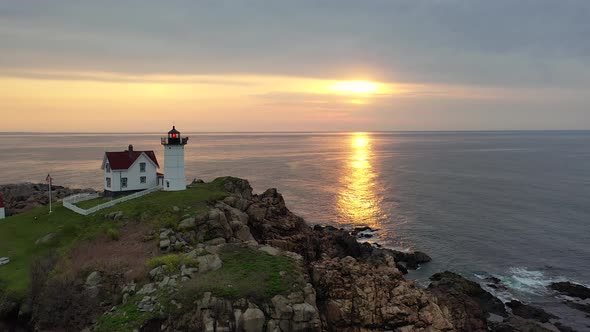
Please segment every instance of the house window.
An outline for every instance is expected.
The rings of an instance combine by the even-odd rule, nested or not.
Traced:
[[[146,164],[147,163],[144,162],[140,163],[140,172],[146,172]]]
[[[128,179],[125,177],[123,178],[121,178],[121,186],[122,188],[126,188],[127,186]]]
[[[106,187],[110,188],[111,186],[111,179],[112,178],[108,177],[106,179]]]
[[[146,183],[146,176],[141,176],[140,179],[140,183]]]
[[[107,163],[106,166],[106,172],[109,173],[111,172],[111,168],[109,163]]]

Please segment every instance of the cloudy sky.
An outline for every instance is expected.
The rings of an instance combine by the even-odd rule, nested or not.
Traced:
[[[118,132],[163,131],[173,122],[186,131],[447,130],[516,129],[590,129],[590,1],[549,0],[438,0],[228,1],[18,1],[0,0],[0,131],[78,131]]]

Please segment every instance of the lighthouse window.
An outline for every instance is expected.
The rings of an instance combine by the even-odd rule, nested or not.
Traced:
[[[140,163],[140,172],[146,172],[146,164],[147,163],[144,162]]]
[[[146,183],[146,176],[141,176],[140,179],[140,183]]]
[[[125,177],[126,178],[121,178],[121,186],[122,188],[126,188],[127,186],[127,180],[129,180]]]
[[[108,177],[106,179],[106,185],[109,189],[111,186],[111,179],[112,178]]]

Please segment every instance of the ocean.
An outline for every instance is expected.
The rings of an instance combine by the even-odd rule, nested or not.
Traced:
[[[546,287],[552,281],[567,280],[590,284],[590,131],[516,131],[512,132],[387,132],[365,133],[183,133],[191,138],[186,148],[186,179],[198,178],[208,181],[220,176],[231,175],[248,179],[257,193],[274,186],[284,195],[289,208],[312,224],[328,224],[340,227],[368,226],[379,229],[371,239],[387,247],[406,250],[421,250],[431,255],[434,260],[409,276],[425,283],[430,274],[443,270],[456,271],[474,280],[496,275],[508,288],[502,291],[490,289],[503,299],[516,298],[534,303],[577,321],[585,318],[563,308],[562,299],[553,295]],[[102,189],[102,174],[100,168],[104,151],[124,150],[131,143],[136,150],[154,150],[163,166],[163,155],[159,134],[20,134],[0,133],[0,183],[43,182],[48,172],[52,174],[55,184],[73,187],[90,187]]]

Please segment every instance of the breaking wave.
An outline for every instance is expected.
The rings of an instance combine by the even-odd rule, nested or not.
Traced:
[[[561,276],[550,276],[539,270],[530,270],[524,267],[510,267],[504,275],[490,275],[500,280],[500,284],[495,287],[490,287],[488,280],[489,276],[481,274],[474,274],[481,282],[483,287],[504,301],[507,301],[515,298],[543,296],[547,296],[551,292],[548,287],[552,282],[566,281],[567,279]]]

